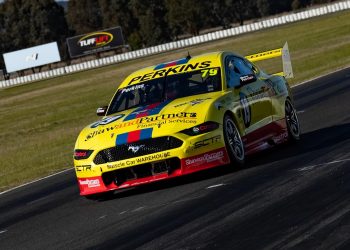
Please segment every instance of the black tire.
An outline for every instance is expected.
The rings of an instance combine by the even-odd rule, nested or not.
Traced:
[[[297,116],[297,112],[289,99],[287,99],[285,105],[285,116],[287,125],[288,133],[288,140],[291,142],[295,142],[300,140],[300,133],[301,133],[300,129],[300,125],[299,120]]]
[[[228,115],[225,115],[223,123],[223,127],[224,137],[226,148],[229,155],[231,161],[235,166],[239,167],[243,167],[243,166],[245,162],[245,154],[244,145],[239,132],[235,123],[232,118]]]

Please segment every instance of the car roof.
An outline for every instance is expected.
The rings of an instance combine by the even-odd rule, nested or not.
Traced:
[[[204,68],[221,67],[221,55],[227,52],[220,51],[218,52],[213,52],[202,54],[197,56],[181,58],[181,59],[169,62],[162,63],[157,65],[155,65],[138,70],[129,75],[122,83],[118,88],[123,88],[129,86],[148,80],[154,79],[162,77],[166,74],[173,74],[187,72]]]

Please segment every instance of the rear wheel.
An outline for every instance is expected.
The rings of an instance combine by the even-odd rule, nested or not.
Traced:
[[[296,111],[290,100],[287,99],[285,105],[285,114],[288,132],[288,136],[290,141],[296,141],[300,140],[300,126]]]
[[[224,137],[226,148],[232,163],[237,165],[237,166],[241,167],[244,165],[245,159],[245,154],[244,145],[237,127],[231,117],[225,114],[223,127],[224,133]]]

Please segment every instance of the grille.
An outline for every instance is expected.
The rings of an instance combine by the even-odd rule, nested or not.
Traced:
[[[172,158],[154,163],[148,163],[130,167],[116,170],[103,173],[102,178],[104,182],[107,186],[114,182],[118,187],[126,181],[133,180],[153,176],[164,173],[168,173],[170,175],[176,170],[181,168],[181,163],[179,158],[175,157],[176,158]]]
[[[142,156],[159,152],[176,148],[181,147],[183,142],[175,137],[168,136],[166,137],[161,137],[148,139],[128,144],[118,145],[115,147],[108,148],[103,150],[98,153],[94,159],[94,163],[98,165],[98,164],[102,164],[110,162],[118,161],[130,158]]]

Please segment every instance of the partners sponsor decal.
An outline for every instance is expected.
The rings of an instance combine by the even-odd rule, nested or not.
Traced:
[[[139,157],[135,159],[130,159],[126,160],[113,164],[109,164],[108,163],[107,168],[111,170],[113,169],[117,169],[126,167],[133,166],[141,164],[148,162],[157,161],[165,159],[170,157],[171,156],[170,152],[161,152],[163,153],[159,153],[151,155],[140,157]]]
[[[82,185],[84,185],[88,187],[88,188],[92,188],[99,187],[101,186],[100,181],[99,179],[88,179],[84,180],[79,180],[79,184]]]
[[[165,124],[175,123],[182,124],[197,124],[197,113],[189,112],[180,112],[178,113],[166,114],[144,117],[118,123],[112,126],[108,126],[101,129],[98,129],[90,133],[86,136],[85,141],[87,141],[97,136],[98,135],[103,134],[107,132],[112,132],[118,129],[133,126],[137,126],[137,129],[142,129],[146,128],[153,129],[153,127],[160,127]],[[102,125],[100,122],[97,126]],[[104,121],[109,123],[112,121]]]
[[[190,64],[185,64],[174,66],[168,67],[164,69],[157,70],[143,75],[137,76],[131,79],[128,85],[131,85],[136,83],[145,81],[160,77],[164,77],[168,75],[175,74],[192,71],[199,69],[203,69],[207,68],[211,66],[211,61],[204,61],[200,63]]]

